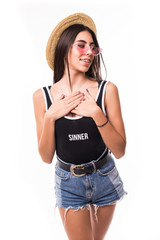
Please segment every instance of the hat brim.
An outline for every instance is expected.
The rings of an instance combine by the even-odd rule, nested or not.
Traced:
[[[60,38],[61,35],[64,31],[66,29],[72,25],[77,24],[81,24],[88,27],[89,28],[97,35],[97,32],[95,24],[91,17],[83,13],[76,13],[71,15],[70,15],[64,19],[60,22],[58,24],[53,30],[48,40],[47,46],[46,49],[46,56],[47,62],[49,66],[53,71],[54,69],[54,56],[55,50],[57,43]]]

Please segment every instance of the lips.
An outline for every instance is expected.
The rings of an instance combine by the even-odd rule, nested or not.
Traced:
[[[91,63],[91,59],[85,59],[87,58],[83,59],[81,59],[79,60],[87,63]]]

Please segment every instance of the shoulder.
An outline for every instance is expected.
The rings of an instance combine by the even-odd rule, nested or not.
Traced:
[[[43,98],[43,95],[42,88],[40,88],[36,90],[33,92],[33,99],[34,101],[39,100]]]
[[[45,108],[45,102],[44,95],[42,89],[43,88],[40,88],[38,89],[33,92],[33,97],[32,95],[34,105],[36,106],[34,107],[40,107],[41,106],[44,110]]]
[[[118,87],[113,83],[109,81],[107,84],[105,94],[105,100],[106,104],[109,103],[113,103],[113,101],[116,102],[118,101],[119,103],[119,96]]]
[[[114,94],[118,93],[118,88],[117,87],[113,82],[109,81],[107,83],[106,90],[107,94]]]

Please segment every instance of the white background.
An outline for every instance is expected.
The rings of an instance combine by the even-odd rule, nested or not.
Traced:
[[[128,195],[117,207],[114,218],[106,239],[115,240],[143,240],[156,240],[160,239],[159,219],[160,211],[159,203],[160,199],[159,186],[160,181],[159,172],[160,165],[159,148],[160,120],[158,104],[160,100],[158,83],[160,79],[159,69],[160,53],[160,46],[159,25],[160,19],[158,1],[110,0],[89,1],[83,0],[75,1],[71,0],[47,1],[26,0],[24,1],[6,1],[0,4],[0,97],[1,122],[0,127],[0,146],[1,150],[0,169],[0,238],[4,240],[14,239],[19,240],[40,240],[67,239],[57,209],[54,214],[55,199],[54,194],[54,170],[55,158],[52,165],[45,164],[40,158],[38,152],[35,120],[34,115],[32,97],[34,91],[43,86],[52,85],[52,70],[48,67],[45,57],[45,50],[47,41],[51,32],[57,23],[65,17],[76,12],[83,12],[91,16],[97,25],[99,42],[103,50],[103,54],[108,72],[107,79],[113,82],[118,86],[127,137],[127,148],[125,157],[116,161],[117,165]]]

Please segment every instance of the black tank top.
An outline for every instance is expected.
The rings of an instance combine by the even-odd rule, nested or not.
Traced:
[[[107,153],[107,148],[103,141],[98,129],[93,119],[89,117],[80,117],[82,116],[72,117],[65,116],[55,121],[55,132],[56,148],[56,152],[57,158],[67,163],[80,164],[86,163],[94,160],[98,160],[104,157]],[[106,115],[104,104],[105,88],[108,82],[106,81],[98,81],[98,86],[99,84],[96,100],[97,105],[99,106]],[[50,91],[51,86],[43,87],[42,90],[44,94],[46,105],[46,112],[53,102]]]

